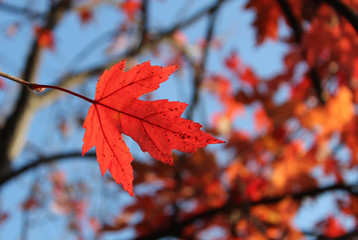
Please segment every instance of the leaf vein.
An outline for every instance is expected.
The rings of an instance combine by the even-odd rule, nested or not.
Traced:
[[[102,123],[99,112],[96,106],[95,108],[98,118],[100,126],[100,128],[104,137],[105,140],[109,148],[115,157],[115,158],[117,161],[123,174],[125,179],[126,179],[127,183],[127,185],[129,181],[126,174],[125,175],[124,169],[120,161],[111,146],[107,137],[104,132]]]

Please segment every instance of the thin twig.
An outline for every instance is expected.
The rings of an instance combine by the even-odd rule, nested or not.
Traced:
[[[86,101],[91,103],[95,103],[95,101],[82,95],[67,89],[61,87],[50,85],[45,85],[41,84],[31,83],[19,78],[0,71],[0,76],[2,76],[13,81],[25,86],[31,89],[32,90],[36,90],[40,92],[47,88],[54,89],[67,93],[80,98]]]
[[[17,169],[10,172],[5,175],[0,176],[0,186],[4,185],[4,184],[22,174],[28,171],[44,164],[46,164],[59,160],[63,161],[64,160],[69,160],[74,158],[85,159],[80,152],[69,152],[71,153],[59,154],[45,157],[41,157],[36,160],[32,161],[29,163]],[[95,153],[88,153],[84,156],[87,158],[95,159],[96,155]]]
[[[43,17],[44,15],[44,14],[39,12],[35,12],[28,8],[24,8],[15,6],[7,3],[1,2],[0,5],[0,10],[8,13],[10,12],[16,14],[24,14],[30,17],[30,18],[34,18]]]
[[[33,99],[26,87],[21,88],[21,89],[15,104],[5,122],[0,130],[0,174],[9,171],[10,162],[14,155],[18,154],[18,150],[17,147],[24,144],[23,137],[19,137],[20,134],[23,134],[22,131],[28,119],[30,109],[29,106]],[[43,48],[38,43],[38,35],[32,40],[29,51],[24,64],[24,69],[21,77],[29,82],[34,82],[38,71],[43,51]],[[60,21],[64,15],[64,14],[71,6],[71,0],[62,0],[51,6],[49,11],[47,12],[43,27],[45,29],[52,30]]]
[[[277,1],[281,8],[283,13],[286,17],[293,31],[296,44],[301,44],[302,40],[303,32],[302,26],[294,15],[289,4],[286,0],[277,0]],[[315,65],[309,70],[308,74],[312,83],[314,89],[316,93],[321,105],[325,105],[325,100],[323,97],[323,90],[321,84],[321,80],[318,72]],[[302,55],[306,55],[305,51]]]
[[[142,0],[142,17],[141,22],[139,27],[140,29],[140,40],[138,48],[142,48],[141,47],[144,43],[146,40],[148,29],[149,21],[149,17],[148,19],[149,12],[148,14],[149,9],[148,4],[149,6],[149,1],[147,0]]]
[[[21,232],[20,239],[23,240],[28,240],[30,221],[30,213],[29,209],[23,207],[23,211],[22,215],[23,219],[23,223],[21,228]],[[27,200],[31,198],[34,198],[37,193],[36,189],[37,189],[40,178],[39,176],[36,176],[28,193]]]
[[[11,75],[4,72],[0,71],[0,76],[1,76],[13,81],[25,86],[31,89],[32,89],[31,84],[30,82],[24,80],[17,77]]]
[[[188,110],[188,119],[192,119],[193,117],[193,111],[199,101],[200,87],[202,83],[204,73],[208,57],[209,50],[212,39],[213,38],[214,28],[217,16],[217,13],[220,7],[224,1],[222,0],[218,0],[215,7],[210,12],[210,17],[208,25],[208,27],[206,35],[206,42],[203,50],[201,62],[195,72],[194,81],[193,97],[190,104],[189,103],[190,108]]]

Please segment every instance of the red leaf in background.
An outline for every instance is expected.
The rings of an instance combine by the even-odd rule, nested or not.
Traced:
[[[259,108],[255,110],[254,117],[254,126],[256,131],[259,131],[267,127],[268,129],[272,129],[272,125],[271,121],[266,112],[265,109],[261,108]]]
[[[71,129],[70,130],[70,125],[68,123],[65,119],[64,119],[60,120],[60,121],[58,125],[58,127],[63,137],[68,137],[70,133]]]
[[[171,150],[176,149],[183,152],[195,152],[197,148],[204,147],[208,145],[223,142],[200,130],[201,125],[192,121],[184,119],[180,117],[188,104],[177,102],[171,102],[167,100],[147,101],[137,99],[144,94],[156,90],[162,82],[166,81],[178,66],[172,66],[164,68],[157,66],[152,66],[147,62],[136,66],[127,72],[124,71],[125,61],[123,61],[104,72],[97,83],[95,101],[90,108],[83,126],[86,130],[83,141],[83,155],[96,145],[97,158],[102,174],[109,170],[116,182],[122,184],[124,189],[133,197],[133,171],[131,164],[133,158],[127,146],[123,140],[122,133],[126,134],[138,143],[143,152],[148,152],[154,158],[165,163],[173,164]]]
[[[258,178],[253,178],[252,180],[248,182],[245,192],[250,199],[254,201],[258,201],[262,196],[263,189],[268,185],[267,181],[264,178],[260,177],[256,177]]]
[[[100,221],[96,218],[94,217],[90,217],[89,222],[91,228],[93,232],[97,235],[101,229],[101,225]]]
[[[6,221],[9,217],[9,214],[5,212],[0,212],[0,224],[1,224]]]
[[[225,58],[225,66],[230,70],[233,72],[237,72],[239,67],[241,63],[241,61],[239,57],[238,56],[237,52],[231,52],[230,56]]]
[[[20,24],[17,22],[14,23],[9,25],[6,30],[6,34],[8,37],[12,37],[18,32]]]
[[[241,74],[239,74],[239,78],[244,82],[248,84],[253,87],[255,87],[258,83],[259,81],[255,74],[250,68],[246,68],[244,72]]]
[[[345,234],[346,232],[346,231],[342,226],[340,222],[335,218],[333,216],[329,216],[323,230],[324,235],[330,238],[335,238]]]
[[[28,198],[27,199],[22,205],[22,209],[27,211],[37,208],[39,205],[38,201],[32,196]]]
[[[256,12],[255,19],[252,24],[256,29],[257,32],[256,37],[256,42],[258,45],[263,43],[266,39],[270,38],[277,41],[278,35],[278,23],[282,13],[280,8],[277,2],[273,1],[265,0],[251,0],[246,4],[245,8],[250,9]]]
[[[85,24],[91,21],[93,17],[92,11],[87,7],[82,7],[84,8],[80,8],[78,11],[79,16],[82,24]]]
[[[341,166],[340,168],[339,163],[336,159],[332,158],[327,158],[323,163],[323,169],[326,175],[333,174],[335,177],[337,181],[337,182],[342,183],[344,182],[344,180],[341,173]]]
[[[304,99],[307,93],[307,91],[311,89],[312,88],[311,83],[309,78],[305,77],[300,81],[302,82],[299,83],[291,89],[291,95],[293,99],[302,100]]]
[[[122,5],[121,3],[121,8],[127,16],[130,21],[134,20],[134,17],[137,11],[140,10],[141,6],[142,6],[140,1],[134,0],[126,0]]]
[[[185,46],[183,45],[188,44],[188,40],[187,37],[182,31],[178,30],[174,32],[172,36],[174,41],[180,46]]]
[[[3,78],[0,78],[0,89],[2,89],[6,86],[5,85]]]
[[[51,50],[54,50],[54,40],[53,33],[51,30],[44,28],[38,27],[40,26],[35,26],[34,29],[34,31],[38,39],[38,45],[42,47],[47,48]]]

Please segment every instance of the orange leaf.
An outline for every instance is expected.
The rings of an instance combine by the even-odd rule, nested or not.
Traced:
[[[352,100],[353,98],[351,91],[346,87],[342,86],[337,93],[337,95],[329,100],[325,106],[321,106],[308,111],[304,105],[298,105],[296,109],[296,114],[301,117],[302,125],[310,129],[318,127],[322,133],[329,133],[333,131],[341,131],[345,125],[349,123],[353,116],[354,112],[354,108]]]

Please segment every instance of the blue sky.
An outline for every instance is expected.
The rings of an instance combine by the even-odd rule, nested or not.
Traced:
[[[73,59],[79,52],[97,36],[117,28],[123,19],[116,8],[105,5],[95,9],[93,21],[88,25],[81,24],[76,13],[67,14],[55,31],[56,47],[54,51],[46,51],[44,55],[41,70],[38,77],[38,83],[56,84],[60,76],[66,72],[90,67],[108,60],[108,56],[104,53],[107,47],[107,39],[92,51],[87,54],[86,58],[74,64]],[[238,51],[245,64],[252,67],[260,77],[270,77],[282,69],[282,57],[287,49],[285,45],[271,41],[267,41],[260,47],[255,46],[255,33],[250,24],[253,20],[253,13],[242,9],[246,1],[231,1],[222,8],[219,14],[215,28],[215,38],[223,40],[224,44],[220,50],[213,50],[209,52],[208,69],[212,72],[224,72],[223,58],[234,50]],[[75,115],[86,113],[89,107],[88,103],[70,96],[66,96],[43,108],[38,112],[33,120],[27,135],[27,146],[21,154],[15,165],[19,165],[34,158],[36,154],[36,145],[40,150],[42,154],[81,150],[84,129],[77,127],[72,127],[70,137],[65,138],[56,130],[60,120],[64,119],[75,126]],[[0,17],[0,27],[1,31],[0,44],[0,66],[3,72],[19,76],[23,67],[23,60],[28,51],[30,40],[33,35],[33,27],[25,18],[21,18],[17,15],[11,15],[1,12]],[[29,192],[29,186],[35,177],[31,173],[17,179],[6,185],[1,191],[1,209],[11,212],[11,219],[0,226],[0,239],[18,239],[22,222],[22,213],[19,207],[25,197]],[[167,29],[171,24],[191,15],[204,6],[208,6],[215,2],[206,0],[186,1],[167,0],[163,1],[153,0],[150,5],[149,28],[153,30]],[[50,223],[41,226],[41,221],[46,222],[48,216],[43,216],[39,213],[34,213],[41,220],[31,229],[28,239],[72,239],[73,235],[52,234],[66,227],[64,219],[54,217],[54,224]],[[94,184],[93,188],[101,187],[102,178],[96,162],[74,160],[60,164],[60,168],[64,169],[69,172],[69,178],[85,178],[90,174],[98,183]],[[180,84],[184,85],[185,93],[178,91],[178,84],[175,74],[155,92],[155,97],[179,101],[189,102],[191,87],[190,79],[185,79]],[[308,216],[312,220],[312,209],[315,209],[315,215],[318,219],[327,213],[326,208],[332,204],[332,199],[324,195],[319,201],[306,203],[298,216],[296,223],[301,226],[309,226]],[[205,115],[201,112],[195,116],[195,120],[206,124],[210,124],[206,117],[222,108],[210,94],[203,94],[201,103],[206,110]],[[203,37],[208,18],[204,18],[195,24],[183,30],[189,42],[193,44]],[[6,82],[6,91],[0,91],[1,109],[1,114],[5,115],[4,109],[10,109],[18,87],[15,83]],[[21,22],[18,34],[10,38],[6,36],[5,31],[9,22],[15,20]],[[97,79],[93,78],[86,86],[75,90],[89,97],[93,97]],[[248,114],[237,119],[237,127],[253,131],[252,120]],[[143,156],[136,144],[128,138],[130,148],[134,156]],[[151,59],[156,64],[164,64],[156,59],[152,59],[150,54],[136,59],[140,63]],[[280,33],[282,37],[287,36],[290,30],[281,22],[280,27]],[[120,195],[117,200],[125,202],[131,199],[127,196]],[[46,1],[34,0],[40,10]],[[99,203],[102,196],[97,196]],[[39,172],[47,170],[40,168]],[[126,232],[121,236],[128,236]],[[25,1],[17,1],[18,4]],[[10,1],[3,1],[16,4]]]

